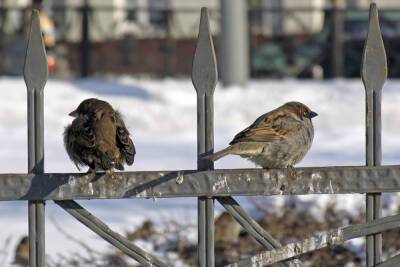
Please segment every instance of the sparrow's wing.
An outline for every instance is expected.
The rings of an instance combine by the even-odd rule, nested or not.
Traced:
[[[85,124],[83,120],[75,119],[72,124],[68,126],[65,130],[64,135],[64,144],[70,159],[74,162],[78,169],[79,169],[78,165],[87,165],[91,166],[91,162],[88,158],[91,153],[90,151],[95,147],[95,136],[92,129]]]
[[[272,142],[276,140],[281,140],[286,139],[296,132],[302,127],[302,123],[298,121],[293,118],[282,113],[266,113],[258,118],[254,123],[247,128],[237,134],[234,138],[230,143],[230,145],[240,142]]]
[[[89,126],[86,126],[79,129],[78,130],[75,134],[76,142],[78,144],[84,148],[90,149],[95,147],[96,145],[96,140],[93,128]]]
[[[134,157],[136,153],[135,147],[132,140],[131,140],[129,132],[125,126],[120,114],[116,111],[116,125],[118,146],[119,146],[122,157],[123,157],[128,165],[132,165],[134,161]]]

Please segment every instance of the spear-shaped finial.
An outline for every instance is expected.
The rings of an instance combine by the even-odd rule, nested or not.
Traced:
[[[202,8],[196,49],[194,54],[192,70],[192,81],[197,93],[197,130],[198,170],[208,170],[213,169],[213,162],[202,159],[202,153],[212,153],[214,145],[213,140],[214,131],[213,128],[213,95],[217,81],[217,64],[209,24],[207,8]],[[214,200],[211,198],[203,197],[198,199],[198,266],[203,267],[208,266],[213,267],[215,263],[214,250]]]
[[[31,24],[23,72],[26,85],[28,90],[27,95],[28,135],[28,172],[44,173],[44,131],[43,90],[48,77],[48,67],[45,49],[40,28],[39,11],[33,9]],[[28,207],[29,211],[29,266],[33,267],[46,266],[45,255],[45,205],[44,201],[29,201]]]
[[[201,15],[200,22],[199,31],[196,48],[194,55],[193,63],[192,68],[192,81],[195,88],[198,94],[209,94],[213,93],[218,79],[217,66],[216,58],[211,34],[210,30],[208,14],[207,8],[202,7],[201,11]]]
[[[385,83],[387,76],[387,62],[385,50],[380,28],[377,8],[375,3],[372,3],[370,7],[368,32],[363,54],[361,73],[361,76],[364,84],[367,91],[378,91],[382,90],[383,84]]]
[[[366,164],[369,166],[380,166],[382,157],[381,132],[381,95],[383,86],[387,78],[387,65],[385,49],[380,29],[376,3],[372,3],[370,6],[368,32],[364,50],[361,71],[362,78],[366,92]],[[382,234],[376,234],[367,236],[366,249],[366,266],[374,266],[381,261],[382,251]],[[378,192],[377,194],[367,194],[366,199],[366,218],[368,222],[377,219],[381,216],[381,196]]]
[[[28,42],[23,73],[24,77],[28,90],[43,90],[47,80],[48,76],[48,68],[46,54],[41,31],[40,29],[39,10],[32,10],[32,22]]]

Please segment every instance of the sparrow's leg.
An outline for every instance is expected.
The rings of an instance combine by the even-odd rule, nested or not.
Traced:
[[[89,167],[87,174],[88,176],[94,178],[96,174],[96,169],[94,168]]]
[[[106,170],[106,173],[113,179],[117,178],[117,176],[116,176],[113,168],[109,169],[111,170]]]
[[[297,178],[296,173],[296,171],[293,165],[290,165],[287,167],[288,173],[289,178],[294,179],[296,179]]]

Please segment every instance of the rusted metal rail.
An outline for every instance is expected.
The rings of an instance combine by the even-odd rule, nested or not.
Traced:
[[[244,260],[230,266],[259,266],[278,262],[284,266],[299,266],[303,264],[296,257],[329,245],[340,244],[350,239],[368,235],[366,266],[399,266],[400,256],[395,256],[381,263],[382,243],[381,232],[400,227],[400,215],[380,218],[380,192],[400,192],[400,165],[392,166],[381,166],[381,90],[387,74],[386,58],[380,31],[376,5],[372,4],[370,9],[369,30],[363,58],[362,77],[366,92],[366,166],[315,167],[305,168],[263,170],[259,169],[239,169],[215,170],[212,162],[203,159],[202,155],[213,152],[213,95],[218,78],[216,58],[209,27],[207,9],[202,8],[198,40],[193,62],[192,79],[197,95],[197,110],[198,166],[197,170],[134,172],[117,172],[112,177],[104,173],[91,174],[73,173],[44,173],[43,124],[43,91],[47,78],[47,63],[39,25],[38,13],[33,11],[32,24],[27,50],[24,75],[28,90],[28,144],[29,166],[27,174],[0,174],[0,201],[22,200],[29,201],[29,221],[30,267],[45,267],[44,226],[44,201],[53,200],[71,215],[102,238],[145,266],[168,266],[165,263],[131,243],[122,236],[112,230],[73,200],[83,199],[163,198],[182,197],[198,197],[198,265],[202,267],[214,267],[214,200],[218,201],[249,234],[268,251]],[[285,245],[281,244],[245,212],[232,196],[320,194],[357,194],[367,194],[367,222],[331,230],[313,236],[305,240]]]

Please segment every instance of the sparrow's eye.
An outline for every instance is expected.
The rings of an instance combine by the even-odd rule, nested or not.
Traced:
[[[308,111],[304,111],[303,114],[304,117],[308,117],[309,113]]]

